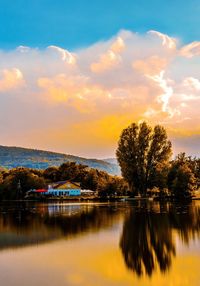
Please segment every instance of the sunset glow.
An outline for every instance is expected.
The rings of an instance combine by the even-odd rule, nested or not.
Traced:
[[[116,144],[122,129],[132,122],[141,120],[145,120],[152,124],[160,123],[166,127],[169,135],[173,142],[175,153],[185,150],[190,154],[197,154],[198,150],[194,147],[200,137],[199,112],[197,108],[200,102],[200,81],[199,77],[200,43],[195,41],[184,46],[179,40],[156,31],[150,31],[144,34],[140,34],[126,30],[122,30],[107,41],[102,41],[86,48],[70,51],[54,46],[42,49],[20,46],[13,50],[0,52],[0,66],[1,74],[0,79],[1,121],[8,122],[7,126],[1,126],[1,138],[2,144],[24,146],[59,151],[87,156],[94,156],[101,157],[114,155]],[[185,142],[185,146],[180,145],[180,137]]]

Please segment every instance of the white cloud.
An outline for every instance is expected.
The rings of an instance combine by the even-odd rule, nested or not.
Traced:
[[[17,89],[23,85],[24,83],[23,79],[23,75],[21,71],[20,70],[16,68],[11,68],[13,69],[4,69],[0,71],[0,92],[3,92],[8,91],[13,89]]]
[[[200,91],[200,81],[197,79],[193,77],[187,77],[189,78],[185,78],[183,82],[183,85],[187,88],[191,88],[191,89],[196,91]]]
[[[174,38],[170,37],[169,36],[159,32],[155,31],[151,30],[153,31],[150,31],[147,33],[158,36],[162,41],[162,45],[165,46],[170,49],[176,49],[176,40]]]
[[[51,45],[53,46],[49,46],[48,49],[56,52],[61,55],[61,58],[62,60],[67,62],[68,64],[73,65],[76,63],[76,57],[71,53],[66,50],[63,49],[59,47],[55,46]]]
[[[193,42],[185,46],[180,49],[180,55],[183,55],[181,56],[186,57],[191,58],[195,56],[199,56],[200,54],[200,42]]]

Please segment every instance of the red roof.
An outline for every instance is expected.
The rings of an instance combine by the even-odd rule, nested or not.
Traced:
[[[34,191],[37,193],[42,193],[47,192],[47,189],[39,189]]]

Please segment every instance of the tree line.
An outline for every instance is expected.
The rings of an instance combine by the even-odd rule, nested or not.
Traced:
[[[8,170],[0,168],[0,199],[16,199],[23,198],[28,190],[32,189],[47,188],[48,184],[59,181],[68,180],[75,182],[79,182],[82,189],[88,189],[98,193],[100,197],[105,197],[115,195],[126,195],[133,196],[140,195],[144,197],[154,194],[162,198],[169,196],[178,199],[182,199],[191,198],[194,191],[200,188],[200,159],[188,156],[184,153],[181,153],[172,160],[172,145],[167,136],[166,130],[162,126],[156,125],[153,129],[145,122],[138,124],[134,123],[123,130],[119,140],[116,155],[121,171],[122,177],[111,175],[103,171],[91,168],[85,165],[72,162],[67,162],[62,164],[58,167],[49,167],[44,170],[39,170],[21,167]]]
[[[58,167],[50,167],[44,170],[42,170],[27,168],[22,167],[14,168],[10,170],[0,169],[0,199],[12,200],[24,198],[27,192],[31,189],[36,189],[47,188],[50,183],[67,180],[80,183],[81,189],[88,189],[93,191],[98,192],[100,197],[103,197],[115,195],[123,195],[127,194],[128,190],[128,185],[123,178],[116,176],[111,175],[103,171],[97,170],[99,169],[88,168],[88,166],[80,164],[76,164],[75,162],[67,162],[62,164]]]
[[[118,143],[118,147],[116,154],[121,170],[122,176],[127,182],[132,193],[136,195],[147,196],[148,192],[153,189],[158,192],[159,192],[160,196],[170,195],[178,199],[191,198],[193,191],[198,189],[200,186],[200,159],[186,156],[185,153],[181,153],[173,160],[171,160],[172,154],[172,143],[168,140],[166,131],[164,127],[157,125],[153,128],[145,122],[138,124],[134,123],[123,130]]]

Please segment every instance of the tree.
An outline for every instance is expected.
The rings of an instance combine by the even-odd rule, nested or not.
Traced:
[[[48,167],[48,168],[44,170],[43,175],[45,179],[51,182],[55,182],[59,180],[59,178],[58,180],[59,176],[58,167]]]
[[[122,131],[122,133],[118,143],[118,148],[116,152],[117,157],[119,164],[121,168],[122,175],[129,185],[129,187],[132,192],[139,193],[142,195],[146,195],[147,189],[148,187],[152,186],[153,179],[155,170],[158,165],[165,165],[168,163],[172,153],[171,142],[167,139],[167,135],[165,130],[161,125],[156,125],[153,130],[146,122],[144,122],[138,125],[134,123]]]
[[[186,157],[185,153],[180,153],[175,159],[172,163],[172,165],[168,175],[168,187],[170,191],[171,191],[175,198],[180,199],[191,198],[192,194],[192,193],[197,187],[197,179],[194,174],[192,170],[192,166],[191,159],[190,157]]]
[[[98,190],[97,189],[99,178],[98,171],[95,169],[88,169],[85,173],[85,174],[82,179],[81,182],[81,187],[84,189],[88,189],[94,191]]]
[[[77,162],[66,162],[59,166],[58,171],[60,175],[60,180],[70,180],[79,182],[83,176],[84,175],[84,171],[87,167],[86,165],[78,164],[75,163]]]
[[[20,168],[12,169],[9,173],[9,174],[4,180],[2,184],[2,193],[1,195],[3,199],[19,199],[23,198],[28,190],[33,189],[41,188],[45,187],[45,182],[43,178],[33,173],[31,169],[30,169],[19,167]]]

